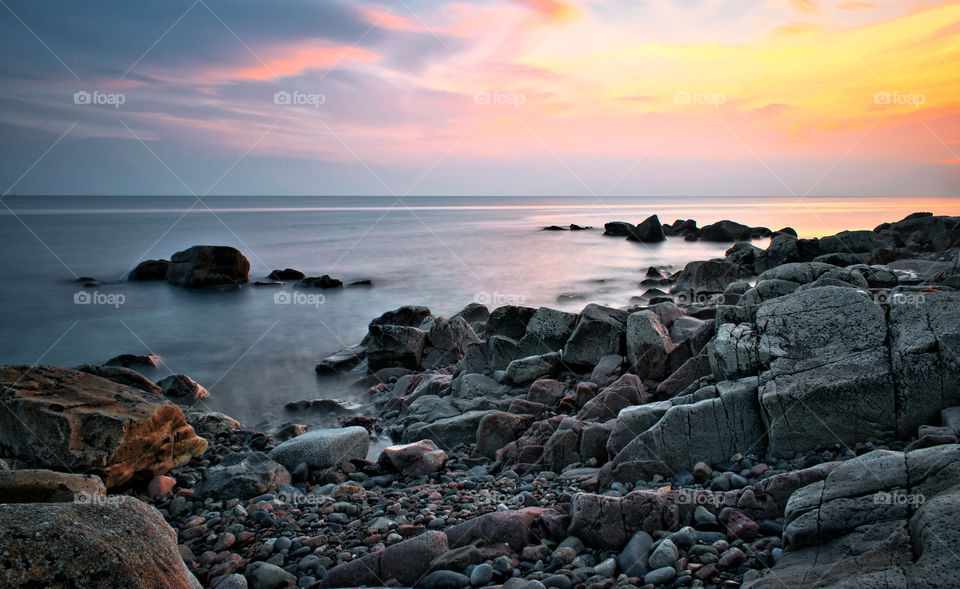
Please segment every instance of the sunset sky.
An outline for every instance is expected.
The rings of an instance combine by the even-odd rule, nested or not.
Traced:
[[[0,4],[0,190],[4,194],[210,194],[645,195],[853,195],[960,196],[960,2],[781,0],[485,0],[480,2],[295,0],[267,3],[250,0],[172,0],[152,3],[3,0]]]

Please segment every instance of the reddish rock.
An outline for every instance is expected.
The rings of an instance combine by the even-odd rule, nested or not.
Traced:
[[[740,539],[749,542],[754,540],[760,536],[759,528],[758,524],[741,511],[737,510],[731,510],[726,523],[727,536],[731,539]]]

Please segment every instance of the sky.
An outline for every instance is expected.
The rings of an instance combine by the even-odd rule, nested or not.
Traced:
[[[750,195],[796,196],[833,195],[960,196],[960,1],[870,0],[483,0],[476,2],[433,0],[166,0],[158,2],[0,0],[0,194],[359,195]]]

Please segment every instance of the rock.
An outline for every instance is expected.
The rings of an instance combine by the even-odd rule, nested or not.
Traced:
[[[103,366],[118,366],[133,369],[157,369],[162,361],[160,357],[152,354],[143,355],[129,354],[122,354],[112,358],[103,364]]]
[[[195,431],[199,435],[206,437],[214,437],[219,433],[231,432],[241,429],[242,425],[237,421],[230,417],[221,413],[205,411],[193,409],[188,409],[183,412],[187,422]]]
[[[187,569],[177,549],[176,534],[163,519],[157,510],[131,497],[115,496],[101,503],[13,504],[0,505],[0,552],[3,556],[3,565],[0,569],[0,585],[7,587],[41,587],[50,586],[104,588],[122,587],[199,588],[200,584]]]
[[[723,220],[718,222],[702,227],[698,235],[699,239],[704,241],[719,242],[745,241],[751,239],[751,227],[728,220]]]
[[[605,421],[616,417],[623,408],[642,403],[646,400],[644,386],[640,378],[633,374],[626,374],[586,403],[576,417],[583,421]]]
[[[708,526],[716,523],[717,519],[715,515],[708,511],[703,505],[695,507],[694,519],[696,523],[701,526]]]
[[[417,583],[417,587],[425,589],[457,589],[470,586],[471,582],[469,578],[465,575],[448,570],[438,570],[429,574]]]
[[[203,478],[195,487],[196,495],[203,497],[211,497],[215,499],[250,498],[269,492],[275,492],[279,485],[291,483],[290,474],[282,465],[272,460],[263,452],[240,452],[226,455],[219,464],[207,468],[204,472]]]
[[[372,586],[384,586],[387,580],[395,579],[405,586],[413,586],[428,572],[431,562],[448,551],[447,535],[439,531],[429,531],[420,535],[389,546],[379,552],[374,552],[357,559],[332,568],[320,583],[321,588]]]
[[[671,289],[675,296],[680,295],[686,296],[685,304],[689,305],[699,301],[698,297],[702,295],[721,293],[732,283],[738,281],[741,276],[740,266],[725,260],[691,261],[679,274],[675,283]]]
[[[758,538],[760,534],[758,525],[751,519],[742,512],[738,510],[734,510],[729,513],[726,523],[726,529],[728,537],[732,540],[739,539],[746,542],[750,542]]]
[[[686,361],[657,387],[654,398],[658,400],[669,399],[682,392],[702,378],[711,375],[713,371],[710,362],[710,354],[703,352]]]
[[[317,364],[315,370],[319,375],[332,375],[347,371],[352,369],[361,363],[366,357],[366,345],[358,344],[353,346],[343,349],[326,358]],[[376,369],[371,372],[377,372]]]
[[[155,475],[148,484],[147,489],[148,496],[156,500],[171,495],[176,484],[176,479],[163,475]]]
[[[441,317],[435,317],[430,325],[421,363],[425,369],[438,369],[454,364],[462,358],[467,345],[480,342],[479,338],[465,319],[459,318],[448,320]]]
[[[625,237],[630,235],[636,231],[636,227],[630,223],[619,221],[605,223],[604,228],[604,235]]]
[[[395,367],[401,367],[415,370],[419,368],[427,338],[427,332],[413,327],[393,325],[370,325],[369,332],[370,341],[367,346],[366,356],[370,373],[375,372],[384,368]]]
[[[441,469],[448,458],[446,453],[438,448],[432,440],[422,440],[411,444],[391,446],[384,449],[379,457],[378,462],[381,466],[398,472],[405,476],[418,476],[431,474]]]
[[[280,589],[296,584],[297,577],[278,566],[265,562],[255,562],[247,565],[244,575],[250,589]]]
[[[669,539],[664,539],[654,548],[648,560],[649,567],[654,570],[665,567],[673,567],[675,562],[679,559],[679,552],[675,544]]]
[[[178,404],[189,405],[193,405],[199,401],[210,397],[210,393],[204,388],[187,376],[180,374],[175,374],[160,380],[157,384],[160,388],[164,397]]]
[[[627,314],[626,312],[594,304],[590,304],[585,307],[578,320],[574,330],[563,349],[563,363],[568,366],[592,369],[605,356],[615,354],[624,355],[626,322]]]
[[[478,549],[471,545],[453,549],[434,559],[431,563],[431,570],[461,571],[472,565],[478,565],[484,561],[484,557]]]
[[[652,215],[636,226],[627,235],[627,241],[637,241],[647,243],[659,243],[666,239],[661,223],[657,215]]]
[[[555,352],[536,356],[531,356],[514,360],[509,363],[506,370],[506,376],[509,381],[515,384],[520,385],[530,383],[542,377],[550,375],[554,372],[561,360],[561,355]]]
[[[577,315],[543,307],[540,307],[532,316],[527,323],[525,331],[519,342],[520,351],[523,355],[528,356],[550,353],[561,349],[572,333],[577,320]]]
[[[248,589],[249,585],[246,579],[242,574],[234,573],[224,577],[215,585],[215,589]]]
[[[128,281],[154,281],[165,280],[170,262],[166,260],[146,260],[141,262],[132,270],[128,276]]]
[[[486,563],[484,563],[476,566],[472,571],[470,577],[470,581],[473,586],[478,587],[485,586],[492,580],[494,572],[492,566]]]
[[[568,390],[568,385],[563,382],[551,379],[540,379],[531,384],[527,397],[529,401],[553,407],[564,397]]]
[[[507,543],[515,551],[519,552],[523,547],[533,543],[539,542],[538,536],[541,532],[534,533],[533,527],[543,513],[544,509],[531,507],[515,511],[499,511],[488,513],[464,522],[452,526],[445,531],[451,547],[457,547],[475,544],[480,546]]]
[[[106,490],[101,479],[94,475],[69,474],[39,469],[26,469],[22,470],[0,470],[0,503],[63,503],[77,501],[88,502],[106,497]]]
[[[819,242],[820,250],[825,253],[869,253],[879,249],[889,249],[894,245],[891,240],[885,239],[877,233],[867,230],[860,231],[845,231],[832,236],[821,238]]]
[[[622,571],[630,577],[641,577],[650,571],[648,564],[648,555],[654,539],[646,532],[641,530],[636,532],[620,553],[618,557],[618,563]]]
[[[84,365],[76,367],[76,370],[106,379],[115,383],[132,387],[149,394],[151,396],[156,396],[158,401],[162,398],[162,389],[150,381],[140,373],[128,368],[117,366]]]
[[[489,339],[493,336],[499,335],[510,339],[519,341],[525,335],[527,326],[535,313],[535,309],[526,307],[509,305],[500,307],[491,312],[486,327],[485,336]]]
[[[653,311],[646,310],[632,313],[627,317],[626,336],[627,356],[631,366],[630,371],[644,378],[655,380],[661,379],[669,367],[669,354],[675,349],[670,334]]]
[[[0,371],[0,399],[7,410],[0,412],[0,455],[13,457],[38,466],[100,475],[109,489],[126,483],[139,473],[161,474],[184,465],[207,449],[207,442],[196,436],[179,408],[136,389],[77,371],[49,366],[1,366]]]
[[[427,307],[419,306],[405,306],[384,313],[379,317],[370,322],[369,327],[388,325],[415,327],[420,326],[424,320],[431,316],[431,312]]]
[[[189,288],[200,288],[247,283],[250,266],[248,260],[235,248],[224,246],[194,246],[186,250],[175,253],[171,258],[171,262],[166,273],[166,281],[177,286]]]
[[[732,247],[725,251],[725,258],[731,262],[738,265],[752,268],[756,262],[757,258],[763,256],[764,250],[748,242],[742,241],[737,243]]]
[[[960,530],[955,517],[960,495],[956,483],[960,461],[960,445],[947,445],[908,452],[874,451],[842,463],[824,480],[803,487],[793,493],[787,506],[784,538],[787,548],[773,569],[749,586],[753,589],[799,584],[816,578],[818,586],[836,588],[858,586],[927,587],[954,585],[960,558],[952,548],[960,539]]]
[[[284,442],[273,449],[269,456],[290,470],[294,469],[301,463],[306,463],[311,471],[326,471],[342,463],[355,459],[365,459],[369,449],[369,434],[365,428],[356,426],[342,428],[326,429],[311,431]]]
[[[622,373],[622,366],[624,358],[616,354],[601,357],[590,376],[590,381],[600,387],[605,387],[611,384],[619,378]]]
[[[470,444],[476,442],[476,434],[481,420],[492,411],[476,410],[459,415],[428,423],[418,423],[412,424],[404,431],[403,438],[406,442],[422,439],[431,439],[441,448],[448,450],[463,444]]]
[[[307,276],[301,271],[289,268],[281,270],[273,270],[268,276],[269,279],[274,280],[284,281],[301,280]]]
[[[308,277],[304,278],[298,282],[298,286],[309,288],[332,289],[343,287],[343,281],[325,274],[318,277]]]
[[[665,566],[649,572],[643,576],[643,582],[646,584],[659,586],[667,584],[676,577],[676,569],[672,566]]]
[[[754,270],[758,274],[786,263],[801,261],[801,257],[799,241],[795,235],[787,234],[778,234],[773,237],[767,249],[761,253],[756,253],[753,266]]]
[[[534,420],[533,415],[517,415],[498,411],[487,414],[480,420],[476,434],[477,446],[477,453],[492,459],[496,458],[496,452],[504,446],[515,440],[530,427]]]

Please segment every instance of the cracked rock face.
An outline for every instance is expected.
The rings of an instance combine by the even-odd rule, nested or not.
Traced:
[[[602,472],[601,482],[634,480],[653,474],[669,475],[688,469],[699,460],[722,460],[738,452],[787,458],[813,449],[820,443],[852,445],[872,437],[915,434],[919,425],[932,423],[940,410],[960,403],[960,292],[913,291],[910,298],[881,307],[863,289],[830,285],[805,288],[766,301],[756,307],[733,307],[741,312],[717,314],[736,319],[719,321],[717,334],[708,347],[711,366],[720,383],[646,409],[625,408],[613,429],[609,450],[618,453]],[[815,281],[828,275],[830,265],[814,264],[789,264],[771,271],[770,276],[778,280]]]
[[[954,548],[960,539],[960,525],[955,516],[960,505],[960,445],[952,444],[907,452],[875,451],[841,464],[824,479],[801,488],[791,496],[786,508],[787,524],[784,533],[787,549],[777,566],[747,588],[758,589],[787,586],[820,587],[917,587],[954,586],[960,558]]]

